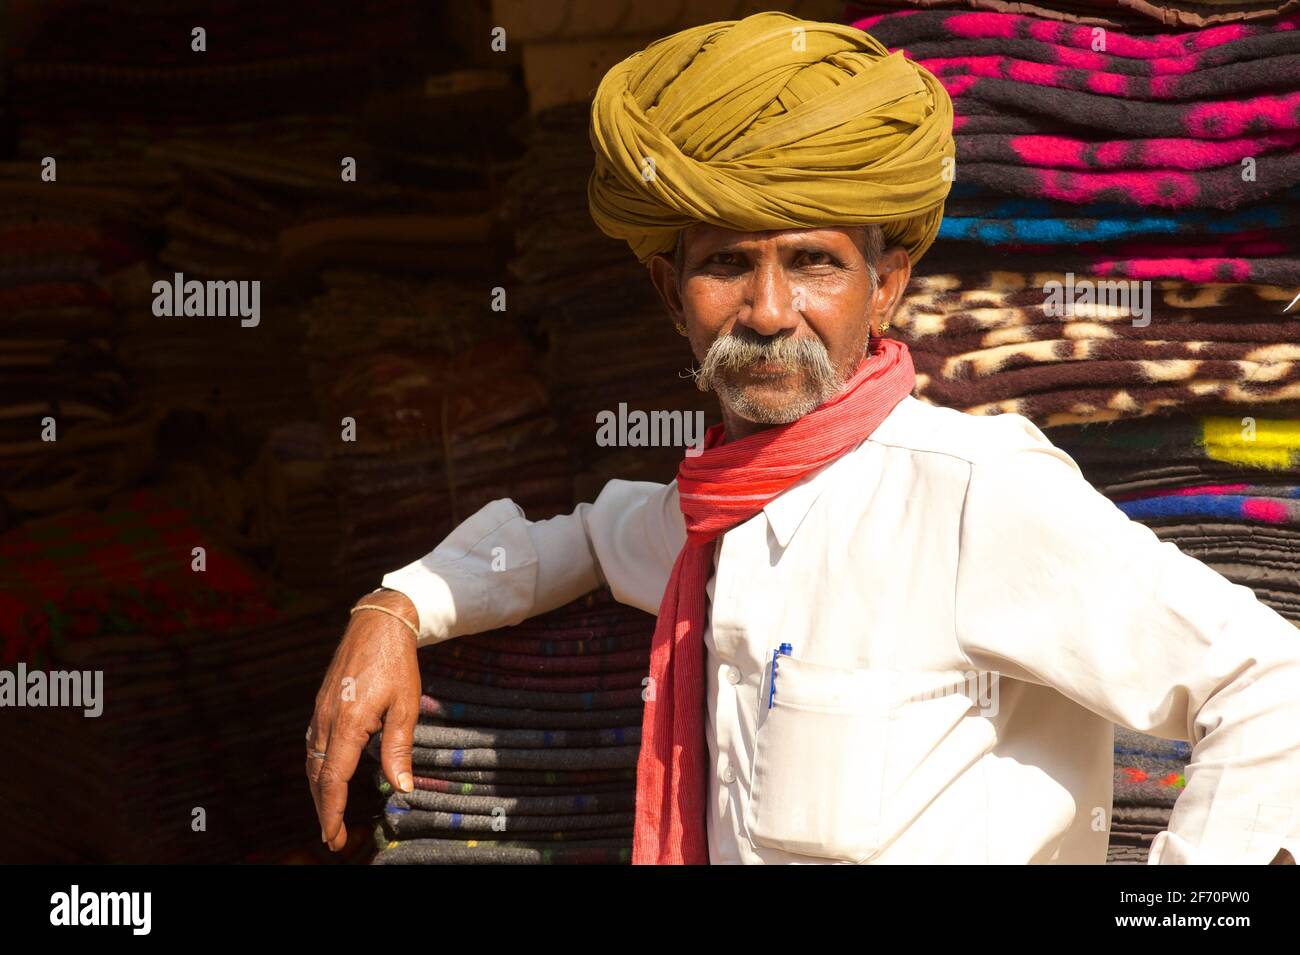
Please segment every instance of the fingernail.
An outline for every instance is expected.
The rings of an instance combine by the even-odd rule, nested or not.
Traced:
[[[404,772],[399,775],[399,788],[404,792],[411,792],[413,788],[413,779],[411,773]]]
[[[322,827],[321,834],[321,838],[322,842],[328,844],[328,840],[325,833],[324,829]]]

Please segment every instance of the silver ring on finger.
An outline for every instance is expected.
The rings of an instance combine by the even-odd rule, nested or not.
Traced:
[[[312,750],[308,750],[307,754],[309,758],[324,760],[327,756],[327,752]]]

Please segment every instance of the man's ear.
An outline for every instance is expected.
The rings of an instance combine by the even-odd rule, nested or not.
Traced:
[[[663,254],[656,254],[647,263],[649,269],[651,280],[665,308],[672,323],[676,326],[685,324],[683,307],[674,262],[670,256]]]
[[[910,256],[902,246],[891,246],[883,251],[876,267],[879,278],[879,282],[872,301],[873,311],[877,325],[891,320],[895,311],[902,300],[910,280],[911,269]]]

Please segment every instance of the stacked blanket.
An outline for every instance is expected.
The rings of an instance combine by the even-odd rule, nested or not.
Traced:
[[[137,265],[150,251],[142,224],[150,218],[148,190],[167,187],[167,176],[153,176],[148,169],[95,162],[78,169],[65,168],[58,184],[41,184],[39,165],[27,162],[0,163],[0,325],[4,331],[0,359],[0,529],[12,518],[46,514],[115,492],[135,480],[153,465],[155,453],[151,417],[112,346],[123,307],[111,284],[112,277]]]
[[[938,241],[918,270],[913,290],[894,323],[918,361],[920,398],[978,414],[1019,412],[1042,424],[1056,425],[1184,411],[1209,413],[1243,405],[1286,416],[1300,408],[1300,311],[1294,300],[1300,285],[1300,119],[1300,15],[1174,32],[1140,33],[1124,27],[1090,27],[1018,14],[930,9],[870,15],[855,24],[934,71],[954,99],[957,158],[953,190]]]
[[[511,497],[535,520],[571,509],[572,480],[566,445],[549,410],[547,391],[536,373],[536,356],[513,314],[493,312],[480,287],[443,280],[417,281],[367,272],[326,274],[327,291],[303,309],[309,359],[320,418],[328,478],[338,502],[341,538],[336,562],[347,586],[367,589],[392,568],[421,556],[463,519],[493,498]]]
[[[605,589],[513,627],[449,641],[421,651],[423,689],[412,757],[415,790],[408,794],[393,791],[379,769],[374,776],[387,801],[375,830],[376,864],[485,863],[624,863],[629,861],[635,802],[635,769],[640,741],[643,685],[655,618],[617,603]],[[368,751],[378,760],[383,735],[375,736]]]
[[[656,412],[703,413],[706,427],[718,421],[717,399],[694,388],[686,372],[695,364],[687,342],[675,332],[645,270],[628,253],[626,244],[606,237],[595,226],[588,211],[586,185],[591,165],[591,148],[587,132],[590,104],[585,102],[549,108],[532,117],[526,159],[511,182],[509,211],[516,230],[517,254],[509,268],[525,284],[520,297],[523,314],[547,341],[544,370],[579,473],[575,488],[579,499],[588,500],[611,478],[671,481],[684,450],[677,446],[608,446],[597,443],[597,415],[603,412]]]
[[[1020,268],[1049,268],[1133,279],[1176,278],[1294,285],[1300,280],[1294,224],[1295,187],[1300,181],[1300,119],[1300,16],[1150,36],[1002,13],[928,10],[868,16],[855,24],[935,72],[954,100],[957,155],[952,214],[940,236],[955,239],[930,258],[935,269],[968,256],[964,243],[994,243],[1004,262],[1014,256]],[[1146,235],[1177,235],[1149,219],[1169,211],[1205,214],[1210,210],[1232,211],[1237,217],[1231,231],[1197,232],[1190,223],[1181,241],[1145,242]],[[1052,209],[995,204],[1000,195],[1056,203]],[[1043,216],[1056,225],[1083,222],[1083,230],[1035,227],[1028,221]],[[1078,246],[1081,239],[1106,242]]]
[[[918,376],[918,395],[929,401],[977,414],[1016,412],[1049,426],[1153,415],[1173,411],[1255,410],[1273,415],[1300,410],[1300,308],[1286,309],[1294,292],[1281,286],[1156,280],[1143,287],[1060,272],[974,271],[928,274],[915,279],[894,320],[911,349]]]
[[[271,568],[277,578],[291,586],[310,588],[332,577],[335,546],[339,536],[338,505],[328,479],[324,432],[319,422],[302,421],[278,427],[267,438],[254,465],[245,476],[245,498],[252,502],[249,515],[250,536],[254,545],[271,549]]]
[[[94,500],[145,475],[156,458],[171,459],[171,448],[152,449],[153,432],[168,417],[223,433],[238,449],[234,468],[245,471],[274,427],[313,416],[294,298],[309,291],[321,263],[404,260],[421,269],[463,241],[463,230],[444,230],[441,217],[483,215],[490,204],[488,184],[512,155],[501,127],[518,95],[501,86],[502,71],[477,71],[450,84],[424,75],[431,38],[440,39],[435,20],[393,0],[221,4],[143,2],[136,18],[123,18],[96,1],[54,0],[15,9],[4,30],[14,161],[0,166],[0,193],[13,219],[0,226],[2,315],[16,317],[13,363],[65,382],[57,389],[15,382],[26,402],[0,409],[0,456],[9,483],[19,485],[7,506],[18,513],[41,513]],[[260,317],[248,327],[234,316],[156,316],[153,282],[182,280],[260,283]],[[434,131],[453,123],[466,135],[430,160]],[[60,427],[58,444],[42,443],[39,422],[53,408]],[[198,26],[206,30],[204,50],[191,47]]]
[[[232,0],[217,7],[205,3],[141,1],[132,11],[139,15],[125,19],[111,5],[83,0],[52,0],[41,3],[24,3],[12,18],[8,52],[14,59],[11,88],[21,138],[34,145],[65,144],[68,130],[111,129],[117,116],[126,121],[115,137],[124,151],[158,139],[168,124],[240,122],[283,113],[306,101],[353,104],[366,86],[355,82],[356,73],[391,73],[418,41],[418,19],[408,5],[392,0],[326,0],[268,5],[254,0]],[[194,49],[191,31],[199,25],[207,32],[203,50]]]
[[[1176,28],[1193,28],[1216,24],[1268,19],[1297,8],[1297,0],[1052,0],[1050,5],[1032,0],[851,0],[847,7],[857,15],[904,7],[976,10],[1029,15],[1059,21],[1141,30],[1145,27],[1155,30],[1159,25]]]
[[[1173,542],[1184,552],[1206,563],[1231,581],[1251,588],[1258,597],[1281,615],[1300,626],[1300,419],[1239,418],[1179,416],[1050,429],[1049,438],[1073,457],[1090,481],[1128,515],[1150,527],[1160,540]]]
[[[1185,786],[1185,770],[1190,757],[1190,744],[1180,740],[1166,740],[1139,733],[1117,726],[1115,730],[1115,754],[1110,843],[1107,861],[1113,864],[1145,864],[1154,837],[1167,827],[1174,803]]]
[[[10,529],[12,551],[0,550],[0,622],[9,661],[81,660],[104,669],[112,716],[58,723],[61,714],[29,713],[30,730],[4,739],[5,763],[30,787],[14,818],[56,819],[59,825],[30,828],[24,858],[113,861],[274,858],[312,838],[310,810],[304,814],[301,736],[319,678],[344,621],[273,585],[251,567],[257,556],[283,581],[348,602],[398,563],[424,552],[459,518],[493,496],[571,507],[564,453],[518,334],[498,350],[486,339],[464,369],[450,368],[436,294],[404,317],[431,328],[441,359],[427,366],[384,326],[384,296],[357,291],[335,337],[316,334],[312,353],[301,312],[330,267],[458,274],[470,283],[478,306],[503,279],[492,214],[499,183],[518,156],[509,121],[525,107],[506,67],[432,74],[466,60],[450,34],[456,15],[395,0],[227,0],[221,4],[140,0],[131,18],[96,0],[22,1],[0,17],[7,162],[0,167],[0,318],[7,329],[0,414],[0,531]],[[246,327],[239,316],[158,316],[153,283],[183,280],[260,283],[260,314]],[[420,375],[434,380],[436,419],[420,418]],[[204,574],[189,570],[189,548],[216,539]],[[345,416],[374,453],[342,449]],[[111,494],[148,482],[145,497],[103,506]],[[208,810],[207,833],[189,829],[193,807]],[[312,366],[346,367],[338,377],[309,380]],[[349,517],[346,560],[339,564],[341,510]],[[247,570],[249,587],[220,575],[234,565]],[[192,30],[206,30],[206,49],[192,49]],[[109,535],[104,547],[83,547],[87,535]],[[406,443],[390,455],[382,439],[395,435]]]
[[[103,510],[71,511],[27,523],[0,536],[0,633],[4,670],[99,672],[98,715],[86,715],[87,706],[5,708],[6,732],[0,735],[0,797],[7,817],[32,824],[4,827],[0,856],[8,862],[154,863],[239,861],[255,851],[282,851],[301,844],[311,835],[311,818],[303,815],[302,735],[314,693],[342,624],[318,602],[274,585],[225,546],[218,530],[196,521],[170,497],[139,490],[114,497]],[[204,547],[203,566],[196,568],[193,548]]]

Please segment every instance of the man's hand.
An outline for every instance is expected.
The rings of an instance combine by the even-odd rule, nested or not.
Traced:
[[[322,839],[333,852],[342,849],[348,840],[343,815],[350,781],[369,736],[382,729],[382,768],[387,779],[397,790],[412,791],[411,751],[421,689],[415,636],[401,621],[375,609],[363,609],[353,614],[316,698],[306,750],[327,753],[326,759],[306,756],[306,769],[322,832]],[[359,599],[356,604],[380,605],[397,613],[418,628],[418,617],[412,601],[399,592],[382,590]]]

